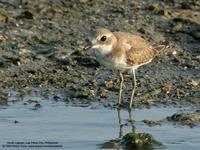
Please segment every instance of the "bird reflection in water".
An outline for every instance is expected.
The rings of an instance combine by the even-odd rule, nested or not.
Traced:
[[[123,150],[123,147],[122,149],[120,142],[121,144],[121,140],[124,135],[124,128],[126,125],[126,127],[130,125],[131,127],[131,132],[135,132],[135,120],[134,122],[132,114],[131,109],[128,109],[128,117],[129,115],[128,121],[127,121],[123,123],[123,119],[121,115],[121,109],[115,109],[117,110],[117,114],[119,127],[119,134],[117,138],[110,140],[104,143],[99,145],[99,148],[102,149],[108,149]]]

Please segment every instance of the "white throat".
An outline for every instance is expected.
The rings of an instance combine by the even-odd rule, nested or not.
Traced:
[[[97,49],[100,53],[104,55],[109,54],[112,50],[112,44],[108,45],[104,44],[105,45],[94,45],[93,48]]]

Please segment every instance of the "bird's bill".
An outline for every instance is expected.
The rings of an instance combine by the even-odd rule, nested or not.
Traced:
[[[85,47],[84,50],[87,50],[91,48],[98,48],[98,45],[95,43],[97,43],[96,39],[90,39],[90,44]]]
[[[88,49],[92,48],[92,44],[90,44],[86,46],[85,45],[84,50],[88,50]]]
[[[99,45],[97,44],[92,44],[92,43],[84,47],[84,50],[87,50],[92,48],[96,49],[94,48],[99,48]]]

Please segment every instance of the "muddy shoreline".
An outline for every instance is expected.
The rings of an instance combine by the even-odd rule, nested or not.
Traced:
[[[108,70],[99,65],[94,56],[92,51],[85,52],[81,50],[88,42],[86,37],[89,32],[99,26],[108,28],[114,31],[128,31],[141,36],[150,42],[167,43],[171,47],[167,49],[151,63],[141,68],[137,71],[137,80],[138,85],[136,93],[136,99],[139,104],[135,108],[155,106],[190,106],[196,109],[200,109],[200,21],[200,5],[199,1],[149,1],[145,2],[141,1],[87,1],[83,2],[77,1],[52,1],[40,0],[39,2],[29,1],[11,1],[1,1],[0,26],[0,92],[5,104],[12,90],[18,90],[25,94],[28,94],[27,89],[33,89],[37,91],[43,88],[48,90],[50,95],[52,91],[59,91],[64,95],[67,102],[81,102],[90,104],[92,102],[102,103],[106,106],[111,106],[116,103],[119,80],[116,72]],[[130,96],[131,80],[127,74],[126,81],[126,91],[124,95],[125,100]]]

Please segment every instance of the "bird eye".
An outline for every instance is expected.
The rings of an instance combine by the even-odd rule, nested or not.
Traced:
[[[106,36],[102,36],[100,40],[103,42],[106,41],[107,37]]]

